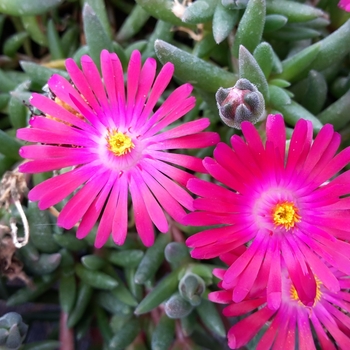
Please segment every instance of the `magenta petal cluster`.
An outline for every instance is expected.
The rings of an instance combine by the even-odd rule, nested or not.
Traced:
[[[348,12],[350,12],[350,0],[340,0],[338,4],[339,7],[344,10]]]
[[[281,277],[282,287],[282,301],[280,307],[276,310],[269,308],[264,289],[256,290],[249,298],[237,303],[232,302],[232,290],[221,290],[209,294],[209,299],[215,302],[229,305],[224,308],[223,313],[226,317],[232,317],[245,316],[231,327],[228,333],[228,344],[231,349],[238,349],[247,344],[260,332],[261,337],[255,349],[259,350],[278,349],[288,350],[301,349],[316,350],[315,340],[317,340],[322,350],[350,349],[350,295],[349,291],[350,283],[349,277],[334,270],[340,289],[337,293],[331,291],[316,279],[310,278],[316,285],[316,292],[311,303],[304,303],[302,296],[297,293],[296,289],[286,271],[282,269]],[[215,273],[220,279],[225,274],[225,270],[216,269]]]
[[[142,66],[140,53],[136,50],[132,53],[127,71],[127,81],[125,86],[122,65],[117,55],[104,50],[101,54],[101,74],[89,55],[81,58],[81,71],[73,59],[66,60],[66,67],[71,79],[70,83],[59,75],[53,75],[48,83],[52,98],[33,93],[30,103],[44,114],[30,118],[30,127],[17,130],[17,137],[35,144],[25,146],[20,149],[21,156],[30,160],[19,167],[21,172],[36,173],[65,169],[62,173],[47,180],[33,188],[29,193],[29,200],[39,201],[39,209],[45,209],[59,202],[74,193],[58,216],[58,224],[68,230],[80,221],[77,233],[78,238],[84,238],[99,221],[95,244],[96,248],[103,246],[111,234],[116,244],[121,245],[125,240],[128,228],[128,204],[131,197],[136,229],[143,243],[150,247],[154,241],[154,225],[162,232],[168,232],[167,215],[180,223],[188,210],[193,210],[193,199],[185,189],[186,182],[194,176],[180,168],[186,168],[192,171],[205,171],[200,159],[175,152],[172,150],[200,148],[215,145],[218,141],[218,134],[203,131],[209,124],[209,119],[200,119],[171,126],[195,106],[195,98],[191,96],[192,85],[185,84],[175,89],[165,101],[156,109],[156,104],[172,78],[174,68],[171,63],[164,64],[157,77],[155,60],[149,57]]]
[[[229,267],[223,276],[222,287],[226,289],[232,289],[232,301],[238,303],[244,300],[258,283],[264,286],[267,296],[267,302],[270,309],[277,310],[281,304],[283,294],[281,276],[282,267],[284,266],[299,295],[304,294],[306,304],[314,299],[315,287],[304,290],[309,284],[309,275],[314,274],[327,289],[335,293],[340,290],[340,284],[332,269],[338,270],[346,275],[350,275],[350,246],[348,242],[350,235],[350,171],[346,171],[334,178],[350,161],[350,147],[336,154],[340,144],[340,135],[334,131],[332,125],[325,125],[314,140],[311,121],[299,120],[296,125],[290,141],[286,143],[285,125],[282,115],[269,115],[266,122],[266,142],[262,141],[258,132],[250,122],[241,123],[244,139],[235,134],[231,139],[231,147],[223,143],[219,143],[214,151],[214,158],[205,158],[203,163],[210,175],[224,186],[198,179],[189,179],[188,188],[198,196],[194,203],[195,212],[189,213],[184,222],[188,225],[215,225],[215,227],[198,233],[188,238],[186,244],[193,249],[191,253],[194,258],[205,259],[223,256],[229,252],[245,245],[248,247]],[[266,271],[260,279],[258,272],[262,270]]]

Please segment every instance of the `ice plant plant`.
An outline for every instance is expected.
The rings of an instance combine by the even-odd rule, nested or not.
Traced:
[[[350,188],[349,183],[350,171],[346,171],[334,179],[330,180],[350,162],[350,147],[336,155],[340,142],[340,135],[334,131],[332,125],[325,125],[314,140],[311,122],[302,119],[297,122],[286,154],[286,138],[284,121],[282,115],[269,115],[266,122],[266,143],[263,143],[257,131],[250,122],[241,123],[245,141],[239,135],[234,135],[231,139],[232,148],[223,143],[219,143],[214,151],[214,158],[205,158],[203,163],[208,172],[226,187],[199,179],[190,179],[187,188],[200,197],[194,201],[195,212],[189,214],[185,220],[187,225],[220,225],[187,238],[187,245],[193,248],[192,257],[200,259],[216,257],[247,244],[248,248],[228,269],[223,276],[223,288],[233,288],[233,302],[240,302],[249,294],[262,266],[266,267],[265,281],[260,281],[267,289],[267,301],[271,309],[277,309],[281,302],[282,290],[281,271],[284,264],[295,287],[306,285],[307,276],[311,270],[326,288],[334,292],[339,291],[340,285],[329,266],[333,267],[346,274],[350,275],[350,246],[347,242],[350,231],[349,211],[350,207]]]
[[[193,200],[184,187],[192,175],[177,166],[196,171],[205,171],[199,158],[167,151],[184,148],[188,149],[206,147],[218,143],[218,135],[211,132],[202,132],[209,124],[208,119],[199,119],[170,128],[171,124],[177,121],[195,105],[195,98],[191,96],[192,86],[186,83],[174,91],[154,113],[157,102],[172,78],[174,68],[171,63],[165,64],[156,78],[156,61],[149,57],[142,66],[140,53],[136,50],[132,53],[128,67],[126,89],[121,62],[117,55],[103,50],[101,54],[102,79],[96,66],[90,57],[85,55],[81,58],[82,71],[72,59],[65,61],[71,82],[58,75],[53,75],[48,83],[52,98],[33,93],[30,103],[44,114],[30,118],[30,127],[17,130],[17,137],[35,144],[21,147],[20,155],[30,160],[20,166],[20,171],[27,173],[37,173],[72,167],[73,168],[38,185],[29,192],[29,200],[39,201],[39,209],[45,209],[59,202],[77,190],[64,207],[58,218],[58,224],[68,230],[80,221],[77,237],[85,238],[100,217],[95,244],[96,248],[103,246],[111,232],[115,243],[121,245],[125,241],[128,224],[128,194],[131,193],[136,229],[143,243],[149,247],[154,241],[153,224],[162,232],[168,232],[168,222],[165,212],[175,220],[181,222],[187,210],[192,210]]]
[[[245,345],[261,331],[262,335],[256,347],[257,350],[270,349],[278,349],[293,350],[297,348],[302,349],[316,349],[315,340],[322,350],[350,349],[350,320],[349,316],[350,306],[349,302],[350,298],[349,289],[350,285],[348,276],[332,269],[332,270],[342,291],[336,293],[331,291],[315,276],[309,271],[306,275],[308,284],[296,288],[289,277],[285,268],[282,268],[281,278],[282,286],[282,301],[278,310],[270,309],[267,304],[266,295],[264,289],[257,289],[246,299],[238,303],[231,302],[233,291],[229,289],[210,293],[208,298],[216,303],[230,304],[224,308],[223,313],[226,317],[245,316],[228,330],[228,344],[231,349],[237,349]],[[217,268],[214,272],[221,279],[225,271]],[[315,338],[312,332],[312,327],[315,332]],[[263,326],[267,326],[264,331]],[[312,290],[316,291],[310,294]],[[300,295],[297,290],[301,291]]]

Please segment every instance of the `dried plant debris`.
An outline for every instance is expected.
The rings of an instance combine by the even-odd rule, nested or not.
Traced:
[[[11,204],[13,203],[18,211],[20,215],[24,229],[24,237],[18,238],[17,233],[18,229],[16,224],[16,220],[13,218],[10,219],[10,229],[9,233],[12,237],[13,243],[16,248],[20,248],[26,245],[28,241],[29,237],[29,226],[28,221],[22,207],[20,200],[23,195],[27,190],[27,187],[24,175],[16,170],[12,171],[9,171],[5,173],[0,183],[0,208],[2,207],[11,213]]]
[[[28,277],[23,270],[23,263],[14,255],[17,249],[13,242],[11,235],[11,230],[8,226],[0,225],[0,272],[1,276],[5,276],[11,281],[17,278],[23,281],[26,285],[31,285],[31,281]]]

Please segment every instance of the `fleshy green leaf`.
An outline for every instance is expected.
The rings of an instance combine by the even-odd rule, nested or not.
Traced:
[[[164,64],[169,61],[173,63],[175,67],[175,76],[184,82],[190,82],[192,85],[197,86],[204,90],[212,92],[216,92],[219,87],[231,87],[236,83],[238,76],[190,54],[172,45],[161,40],[156,40],[155,47],[156,54],[159,60]]]
[[[270,33],[275,31],[281,28],[288,22],[288,18],[282,15],[276,14],[275,14],[266,15],[265,21],[264,32],[265,33]]]
[[[221,1],[219,1],[215,9],[212,26],[213,34],[214,39],[217,44],[221,43],[225,39],[226,39],[229,34],[233,28],[236,24],[238,20],[239,11],[235,10],[231,10],[226,7],[222,5]]]
[[[308,47],[291,57],[287,59],[282,62],[283,72],[274,78],[283,79],[288,81],[292,81],[296,79],[300,73],[310,67],[312,63],[316,58],[319,53],[321,46],[320,42]]]
[[[137,0],[135,1],[154,17],[168,23],[179,26],[184,26],[185,24],[180,18],[176,17],[172,10],[174,4],[172,1],[164,0]]]
[[[0,12],[10,15],[18,16],[29,15],[37,15],[42,14],[59,5],[63,0],[32,0],[28,1],[18,0],[0,0]]]
[[[305,83],[306,86],[306,90],[301,99],[301,104],[312,113],[315,115],[321,111],[327,97],[328,88],[327,83],[324,78],[322,74],[312,69],[309,73]]]
[[[182,19],[183,22],[191,24],[195,24],[204,23],[212,19],[216,7],[217,1],[218,0],[198,0],[194,2],[191,5],[186,8],[183,14]]]
[[[118,32],[117,36],[117,40],[120,41],[124,41],[128,40],[138,33],[147,21],[149,19],[150,15],[143,7],[137,4],[136,4],[133,9],[132,11],[126,19],[121,27]]]
[[[350,112],[349,114],[350,106],[350,90],[335,102],[329,106],[317,116],[321,122],[325,124],[329,123],[333,124],[335,129],[338,130],[348,123],[350,119]]]
[[[175,334],[175,320],[171,319],[165,315],[163,315],[155,329],[152,335],[152,339],[151,346],[153,350],[158,350],[169,349],[173,341]]]
[[[295,126],[295,125],[299,119],[305,119],[311,121],[313,125],[314,133],[317,134],[323,126],[322,122],[307,110],[299,104],[293,101],[289,104],[279,106],[279,111],[283,114],[284,118],[289,125]]]
[[[242,44],[246,49],[252,53],[259,43],[260,43],[265,23],[266,8],[266,4],[265,0],[250,0],[246,9],[239,23],[237,31],[235,36],[234,43],[232,51],[233,52],[233,56],[238,57],[239,53],[239,49]]]
[[[239,52],[239,68],[240,78],[244,78],[249,80],[252,83],[257,86],[258,90],[261,92],[265,99],[265,101],[269,101],[269,93],[267,81],[262,70],[257,62],[251,53],[242,45]]]
[[[254,51],[253,55],[258,64],[263,72],[266,78],[268,78],[269,77],[273,67],[274,58],[274,54],[273,49],[270,44],[266,42],[263,42],[258,45]]]
[[[89,52],[91,57],[94,61],[99,68],[100,66],[100,54],[103,49],[107,49],[111,53],[113,50],[112,42],[109,38],[96,14],[88,4],[84,4],[83,12],[84,32],[86,37],[86,41],[89,48]]]
[[[164,250],[166,246],[170,241],[170,235],[159,235],[156,240],[153,246],[148,249],[142,259],[136,271],[135,278],[135,282],[139,284],[144,284],[148,280],[153,277],[158,269],[162,263],[164,259]]]
[[[141,315],[150,311],[159,305],[171,296],[177,288],[178,282],[178,275],[179,271],[175,270],[165,277],[155,286],[151,292],[149,292],[136,308],[134,313],[137,315]]]
[[[297,22],[302,22],[311,20],[324,15],[323,11],[312,6],[306,5],[299,2],[275,0],[271,0],[266,2],[267,6],[266,10],[267,14],[276,14],[284,16],[288,18],[288,23]]]

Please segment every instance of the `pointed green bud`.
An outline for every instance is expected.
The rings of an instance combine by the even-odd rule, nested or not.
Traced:
[[[201,302],[201,296],[203,295],[205,288],[205,283],[202,278],[201,278],[197,275],[191,273],[187,273],[180,281],[179,286],[179,291],[182,297],[190,303],[191,305],[196,306],[200,304]]]
[[[168,317],[174,319],[179,319],[188,316],[193,309],[193,306],[182,297],[179,293],[174,293],[170,298],[165,304],[164,306],[164,310]]]
[[[241,129],[241,123],[244,121],[249,121],[255,124],[255,123],[261,119],[265,112],[265,104],[263,96],[258,90],[256,86],[246,79],[239,79],[233,88],[226,89],[220,88],[216,94],[217,105],[219,110],[219,114],[224,123],[231,127]]]

